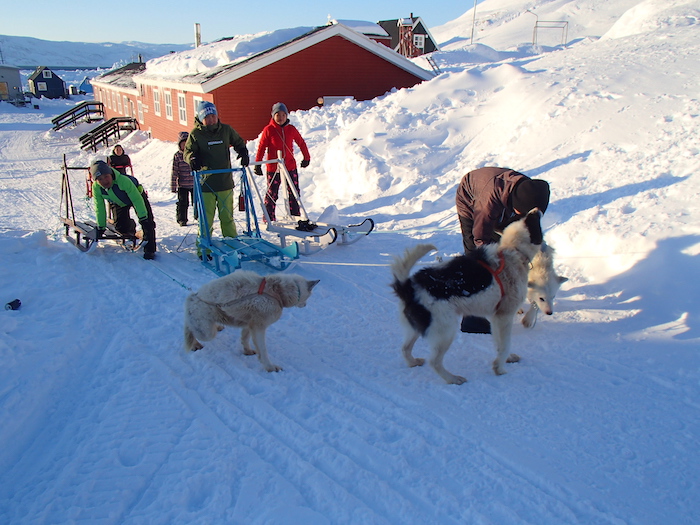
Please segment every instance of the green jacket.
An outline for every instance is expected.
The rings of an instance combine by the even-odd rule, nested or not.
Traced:
[[[195,157],[202,170],[208,170],[231,169],[229,148],[233,147],[242,161],[248,162],[248,153],[245,142],[231,126],[220,122],[211,130],[196,119],[194,128],[190,133],[184,149],[184,161],[191,165],[191,159]],[[217,192],[232,189],[234,185],[231,173],[210,174],[203,180],[202,191],[207,192]]]
[[[105,200],[122,207],[133,206],[139,220],[147,218],[148,214],[147,209],[142,194],[143,189],[136,179],[127,175],[123,175],[112,167],[114,182],[110,189],[106,190],[95,181],[93,183],[93,197],[95,205],[97,224],[98,228],[105,228],[106,224],[106,213]]]

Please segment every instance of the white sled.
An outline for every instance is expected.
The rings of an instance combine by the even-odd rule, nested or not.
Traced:
[[[255,189],[260,201],[265,220],[267,231],[279,235],[281,246],[285,247],[290,241],[286,238],[291,237],[301,239],[297,241],[300,246],[300,254],[307,255],[318,252],[333,243],[344,244],[350,244],[371,233],[374,227],[374,221],[370,218],[365,218],[361,223],[352,225],[344,225],[332,223],[310,221],[304,206],[287,170],[282,158],[278,159],[252,163],[248,168],[248,175],[252,185]],[[287,214],[290,218],[286,220],[271,221],[262,196],[253,178],[252,166],[269,164],[277,163],[281,181],[279,193],[282,200]],[[301,216],[297,218],[291,218],[287,198],[287,188],[289,188],[299,204]]]

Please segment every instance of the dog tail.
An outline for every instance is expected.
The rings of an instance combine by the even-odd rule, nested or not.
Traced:
[[[407,249],[402,257],[396,257],[391,265],[391,269],[394,277],[394,281],[391,286],[396,294],[403,304],[402,313],[407,322],[419,333],[424,335],[431,322],[431,313],[421,303],[416,300],[415,291],[413,283],[409,278],[412,267],[416,264],[419,259],[431,251],[436,250],[435,246],[428,244],[420,244]]]
[[[412,267],[426,254],[437,249],[433,244],[419,244],[411,248],[407,248],[403,256],[399,257],[395,257],[391,267],[392,274],[399,283],[402,283],[408,280]]]

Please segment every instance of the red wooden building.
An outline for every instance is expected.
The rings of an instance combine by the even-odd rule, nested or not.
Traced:
[[[197,74],[166,78],[133,68],[116,76],[111,72],[92,80],[96,98],[105,103],[106,118],[128,114],[122,102],[120,111],[119,97],[135,100],[137,118],[142,129],[149,131],[154,138],[175,141],[179,131],[192,129],[194,122],[194,108],[197,100],[209,100],[217,106],[221,121],[230,124],[247,140],[255,139],[269,121],[271,107],[276,102],[284,102],[290,110],[305,110],[316,106],[320,97],[352,96],[357,100],[368,100],[400,88],[410,87],[425,80],[432,79],[433,75],[391,49],[340,23],[317,28],[291,40],[241,61]]]

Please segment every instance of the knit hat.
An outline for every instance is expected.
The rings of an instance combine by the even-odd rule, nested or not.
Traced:
[[[180,131],[178,135],[178,144],[183,141],[185,141],[188,139],[189,133],[186,131]]]
[[[200,122],[204,122],[205,116],[212,114],[218,114],[216,107],[212,102],[206,101],[199,101],[197,106],[196,115]]]
[[[522,214],[526,214],[534,208],[538,208],[543,213],[545,212],[549,203],[550,191],[549,185],[545,180],[523,178],[515,187],[512,193],[511,200],[513,208],[518,210]]]
[[[285,112],[283,113],[289,114],[288,110],[285,104],[280,102],[276,102],[272,107],[272,111],[271,115],[274,117],[275,114],[279,112]]]
[[[97,160],[92,162],[90,166],[89,171],[93,178],[97,178],[102,175],[113,175],[112,169],[102,160]]]

